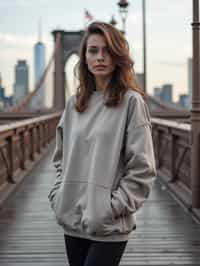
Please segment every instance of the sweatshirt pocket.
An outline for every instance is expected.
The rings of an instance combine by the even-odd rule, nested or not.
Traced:
[[[54,210],[57,221],[64,229],[71,231],[82,232],[91,235],[99,235],[99,236],[112,234],[119,233],[125,233],[126,226],[124,225],[122,216],[118,217],[114,217],[114,213],[111,204],[111,189],[98,185],[92,183],[88,183],[83,181],[77,181],[75,182],[64,182],[58,191],[52,201],[52,207]]]
[[[83,208],[82,216],[81,220],[82,230],[88,234],[97,235],[106,235],[112,233],[114,229],[115,220],[113,211],[111,205],[111,193],[109,188],[106,188],[102,186],[92,184],[88,184],[87,202],[86,203],[85,208]]]
[[[63,183],[56,193],[55,197],[52,200],[52,208],[54,211],[56,219],[58,224],[69,230],[80,230],[81,213],[82,213],[81,209],[76,205],[76,203],[80,195],[82,195],[82,191],[81,186],[78,187],[76,183]],[[82,196],[80,198],[83,200]]]
[[[58,210],[58,209],[60,205],[59,200],[60,202],[60,194],[61,186],[58,190],[57,188],[55,195],[49,199],[50,201],[51,207],[53,210],[56,217],[56,219],[58,223],[58,224],[62,225],[62,222],[60,220],[58,214],[57,216]]]

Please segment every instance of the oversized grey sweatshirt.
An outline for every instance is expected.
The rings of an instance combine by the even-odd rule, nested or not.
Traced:
[[[153,143],[152,140],[152,128],[148,106],[139,93],[129,89],[126,93],[123,101],[121,105],[116,107],[107,107],[104,103],[103,92],[98,90],[93,92],[89,102],[88,108],[82,113],[77,112],[74,107],[75,99],[75,95],[70,96],[67,101],[66,105],[56,129],[56,147],[53,156],[52,161],[57,170],[57,175],[48,196],[58,224],[63,228],[65,234],[78,237],[101,241],[124,241],[128,240],[131,233],[136,227],[135,213],[143,204],[148,197],[154,180],[156,176],[156,172]]]

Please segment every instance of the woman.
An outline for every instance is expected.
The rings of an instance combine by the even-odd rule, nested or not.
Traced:
[[[156,174],[154,154],[151,131],[151,124],[149,111],[145,99],[145,94],[136,84],[132,61],[129,54],[128,44],[121,32],[109,24],[101,22],[93,22],[88,27],[83,38],[80,51],[80,58],[78,64],[78,75],[80,83],[75,95],[69,97],[64,111],[57,127],[56,136],[56,147],[53,157],[53,161],[58,173],[56,180],[48,196],[55,214],[58,223],[63,228],[66,250],[70,266],[92,266],[105,265],[118,266],[132,231],[136,229],[135,213],[148,197]]]

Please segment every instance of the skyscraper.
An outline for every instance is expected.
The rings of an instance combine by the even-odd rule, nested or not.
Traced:
[[[16,104],[24,97],[28,94],[29,87],[29,83],[28,66],[25,60],[18,60],[16,65],[15,66],[15,78],[14,89],[14,93],[13,98],[14,104]]]
[[[2,88],[2,83],[1,72],[0,74],[0,111],[3,110],[4,104],[4,99],[5,95],[4,94],[5,92],[3,86]]]
[[[0,99],[3,99],[4,97],[4,88],[2,86],[2,81],[1,72],[0,74]]]
[[[188,108],[188,94],[180,94],[179,97],[179,104],[181,107]]]
[[[34,46],[34,70],[35,86],[41,78],[45,69],[45,46],[42,42],[41,31],[41,22],[39,22],[39,34],[38,41]],[[32,109],[37,110],[43,109],[44,108],[45,88],[43,83],[41,86],[34,97],[33,101],[32,102]]]
[[[162,87],[160,95],[160,99],[165,102],[168,103],[172,103],[172,93],[173,87],[172,89],[172,84],[164,84]]]
[[[144,74],[142,73],[136,73],[136,80],[138,84],[141,89],[144,89]]]
[[[154,97],[157,97],[155,98],[160,99],[161,89],[160,87],[154,87]]]

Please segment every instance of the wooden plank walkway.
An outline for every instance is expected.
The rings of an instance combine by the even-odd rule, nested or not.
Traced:
[[[65,255],[63,231],[56,223],[48,201],[47,195],[54,178],[54,170],[50,162],[52,154],[53,143],[50,150],[29,175],[6,203],[3,209],[0,210],[0,266],[65,266],[67,260]],[[200,265],[200,225],[193,221],[190,215],[186,214],[183,210],[174,200],[166,190],[163,190],[161,186],[157,183],[154,187],[149,200],[138,213],[137,218],[138,226],[134,236],[129,241],[121,262],[121,266],[144,265]]]

